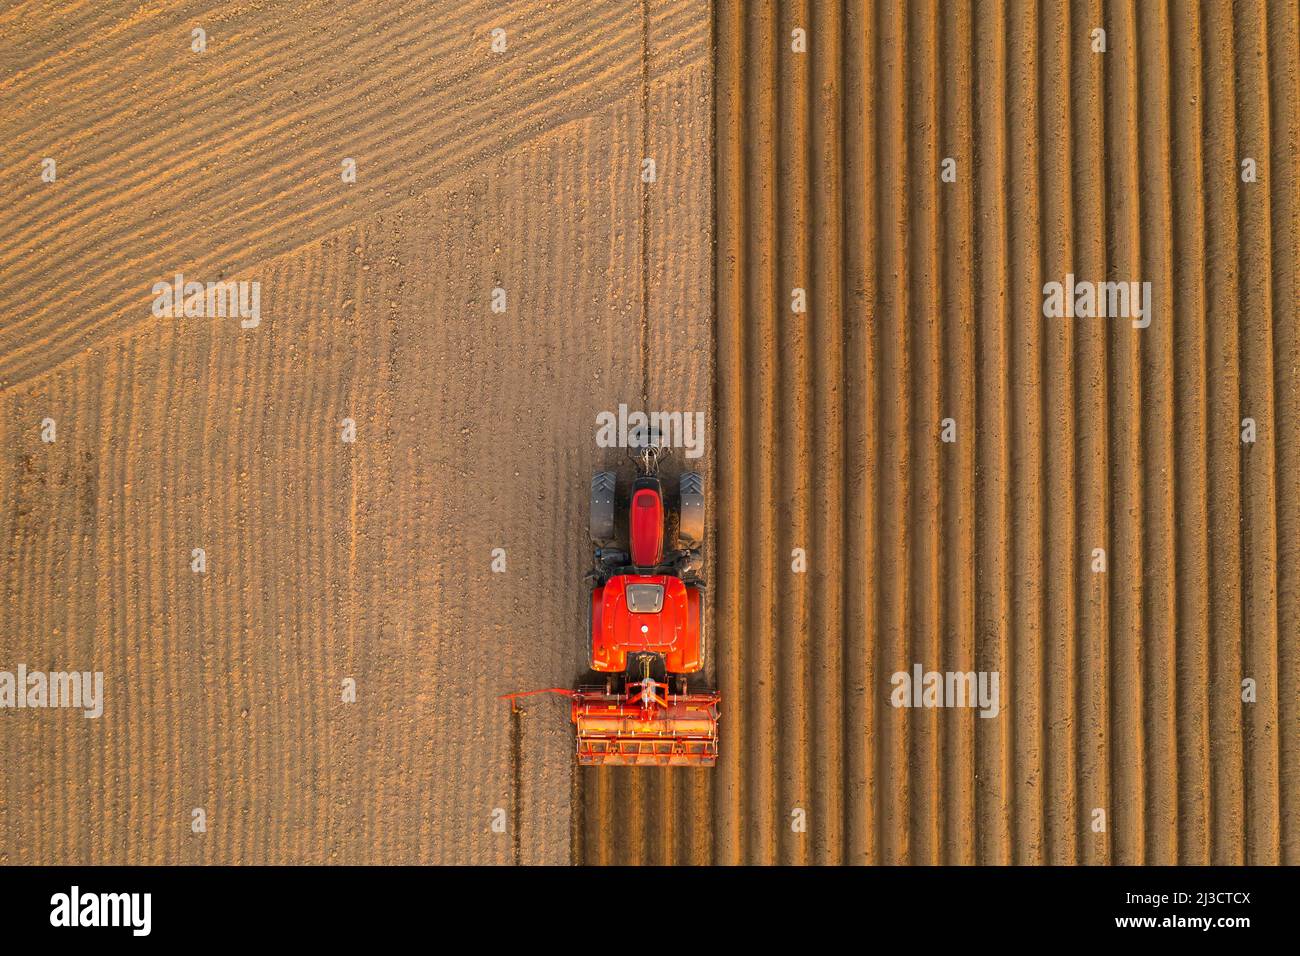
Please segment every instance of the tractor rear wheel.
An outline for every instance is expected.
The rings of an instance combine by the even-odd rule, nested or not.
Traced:
[[[604,547],[613,543],[615,532],[616,488],[616,475],[612,470],[594,473],[591,484],[590,513],[590,537],[597,546]]]
[[[706,623],[708,619],[706,608],[706,597],[702,589],[699,593],[698,610],[698,623],[700,667],[699,676],[706,679],[706,683],[712,683],[708,678],[709,673],[708,644],[709,636],[706,630]]]

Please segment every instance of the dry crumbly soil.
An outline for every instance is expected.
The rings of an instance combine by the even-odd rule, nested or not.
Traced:
[[[708,6],[702,2],[387,2],[15,3],[0,13],[0,315],[0,668],[103,670],[106,700],[99,720],[62,710],[0,710],[0,863],[569,862],[573,740],[562,703],[531,704],[516,733],[500,693],[572,683],[583,667],[581,577],[587,566],[585,497],[591,472],[622,455],[595,447],[595,413],[619,407],[710,410],[711,78]],[[235,318],[154,318],[151,287],[179,272],[196,281],[259,280],[262,324],[246,331]],[[190,51],[194,27],[207,31],[207,52]],[[206,550],[206,573],[191,572],[192,548]],[[41,182],[42,158],[56,158],[56,181]],[[647,154],[657,161],[653,187],[639,175]],[[356,183],[341,181],[345,158],[356,160]],[[495,27],[506,29],[506,51],[490,49]],[[506,289],[506,312],[490,308],[496,287]],[[56,441],[41,441],[43,419],[56,421]],[[194,809],[205,811],[206,833],[191,832]],[[342,420],[355,421],[356,442],[342,442]],[[493,549],[504,549],[505,573],[493,573]]]
[[[0,667],[103,669],[105,715],[0,710],[0,862],[1297,863],[1300,859],[1300,349],[1297,313],[1300,10],[1294,0],[1203,3],[1078,0],[516,3],[90,3],[0,10],[0,531]],[[724,697],[721,764],[712,770],[574,769],[564,703],[534,698],[515,722],[496,694],[571,683],[582,668],[586,481],[620,456],[594,446],[594,415],[620,404],[708,413],[712,665]],[[263,324],[151,316],[151,285],[175,274],[261,281]],[[1001,713],[890,707],[891,674],[911,669],[999,672]],[[1152,282],[1153,321],[1043,317],[1042,286],[1065,277]],[[189,52],[193,27],[208,31],[207,52]],[[507,29],[507,52],[490,52],[493,27]],[[357,183],[340,182],[342,159],[357,160]],[[507,289],[507,312],[491,312],[492,288]],[[57,158],[57,181],[41,182],[42,158]],[[356,420],[357,442],[340,441],[341,419]]]

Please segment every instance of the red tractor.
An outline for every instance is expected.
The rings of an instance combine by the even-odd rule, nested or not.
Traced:
[[[658,472],[658,448],[642,448],[630,495],[621,503],[614,471],[596,472],[591,485],[590,535],[594,546],[594,569],[586,576],[592,587],[588,602],[589,680],[574,690],[552,689],[571,698],[571,718],[576,726],[578,763],[596,765],[714,766],[718,751],[717,723],[720,697],[716,691],[696,686],[704,677],[704,585],[699,576],[705,525],[702,476],[692,472],[682,474],[677,482],[675,523]],[[620,534],[619,504],[626,503],[626,537]],[[675,527],[676,548],[665,548]]]

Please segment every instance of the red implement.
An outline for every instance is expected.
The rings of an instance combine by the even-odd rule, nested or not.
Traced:
[[[554,688],[503,695],[506,700],[546,693],[559,694],[571,698],[571,718],[576,727],[578,763],[587,765],[714,766],[718,755],[717,725],[721,698],[718,693],[676,695],[668,693],[667,684],[647,679],[627,686],[627,694],[610,694],[599,688],[581,688],[577,690]]]
[[[577,729],[577,755],[580,764],[599,765],[714,766],[718,753],[717,726],[720,694],[669,694],[667,685],[648,678],[638,684],[630,684],[626,695],[608,694],[599,689],[577,691],[572,694],[571,717]]]

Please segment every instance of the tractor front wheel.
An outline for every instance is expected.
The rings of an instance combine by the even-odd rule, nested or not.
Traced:
[[[615,532],[616,488],[616,475],[612,470],[594,473],[591,485],[590,510],[590,538],[599,547],[605,547],[613,543]]]
[[[679,521],[678,534],[679,544],[686,549],[697,550],[703,547],[705,534],[705,508],[703,478],[699,473],[688,472],[681,475],[679,481]]]

